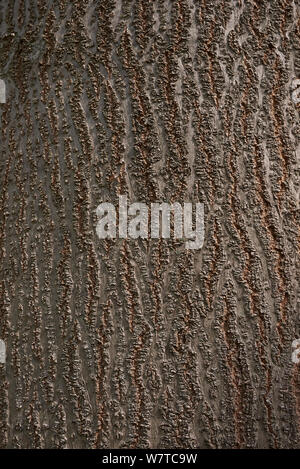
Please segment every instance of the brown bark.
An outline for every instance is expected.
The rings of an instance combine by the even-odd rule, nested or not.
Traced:
[[[6,103],[0,103],[0,186],[0,336],[7,348],[6,364],[0,364],[0,447],[14,448],[299,448],[300,424],[299,364],[292,362],[292,341],[300,338],[298,302],[299,256],[299,181],[297,171],[299,104],[292,99],[293,80],[300,77],[299,40],[299,12],[296,2],[284,0],[173,0],[39,1],[11,0],[1,2],[0,51],[0,76],[6,83]],[[105,200],[117,204],[120,194],[127,194],[129,202],[203,202],[205,206],[205,242],[201,250],[187,250],[182,240],[99,240],[96,234],[96,207]]]

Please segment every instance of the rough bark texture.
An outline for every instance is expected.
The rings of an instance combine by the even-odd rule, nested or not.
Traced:
[[[297,291],[299,272],[299,181],[297,177],[297,150],[299,131],[299,105],[292,100],[292,80],[300,77],[299,36],[299,8],[296,1],[286,0],[75,0],[2,0],[1,5],[0,50],[0,75],[7,87],[6,103],[0,104],[1,127],[0,266],[0,337],[7,345],[7,362],[0,365],[0,446],[4,448],[300,448],[300,365],[291,361],[292,342],[300,337]],[[117,204],[119,194],[127,194],[130,202],[205,202],[205,241],[202,250],[186,250],[182,240],[99,240],[96,234],[96,206],[105,200]]]

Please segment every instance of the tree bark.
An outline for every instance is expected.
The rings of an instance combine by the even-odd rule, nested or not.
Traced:
[[[299,9],[295,1],[237,0],[110,0],[38,1],[12,0],[1,2],[0,51],[0,78],[4,81],[6,97],[0,105],[1,156],[0,161],[0,336],[6,347],[6,364],[0,364],[0,447],[5,448],[300,448],[300,383],[297,341],[300,337],[298,301],[299,259],[299,170],[299,106],[297,80],[300,76],[299,41]],[[186,249],[184,239],[98,239],[96,207],[103,201],[117,205],[119,195],[127,195],[129,202],[204,203],[205,237],[202,249]]]

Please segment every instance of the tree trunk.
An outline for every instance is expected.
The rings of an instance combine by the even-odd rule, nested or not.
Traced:
[[[0,363],[0,446],[4,448],[299,448],[300,436],[300,325],[297,299],[299,272],[299,181],[297,173],[300,87],[299,10],[295,2],[283,0],[178,0],[34,1],[1,1],[0,52],[1,103],[0,108],[1,155],[0,240],[0,338],[6,351],[6,363]],[[128,203],[204,203],[204,247],[187,250],[184,238],[99,239],[96,233],[98,204],[106,201],[118,206],[119,195],[127,195]]]

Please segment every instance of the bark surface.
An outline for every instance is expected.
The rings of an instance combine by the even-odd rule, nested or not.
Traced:
[[[6,102],[0,103],[0,337],[6,345],[6,364],[0,364],[0,448],[300,448],[300,355],[292,360],[292,342],[300,337],[298,292],[299,268],[299,105],[294,81],[300,77],[299,36],[299,4],[290,0],[115,0],[58,0],[2,0],[0,12],[0,77],[6,84]],[[185,250],[184,241],[171,239],[101,240],[96,236],[96,207],[104,200],[118,204],[118,196],[126,193],[131,202],[203,202],[205,207],[205,238],[202,250]]]

